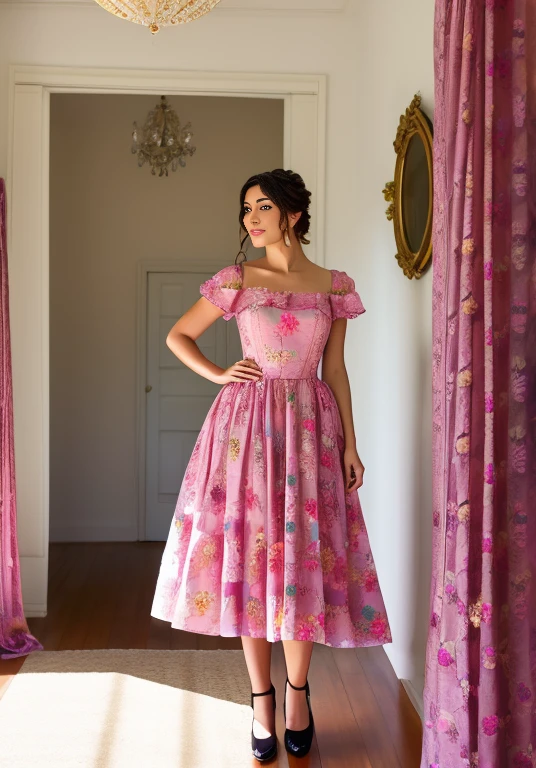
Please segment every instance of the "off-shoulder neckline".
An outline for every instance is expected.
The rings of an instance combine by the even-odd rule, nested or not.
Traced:
[[[236,290],[245,291],[261,291],[277,295],[285,295],[312,296],[321,296],[338,295],[333,293],[333,291],[325,292],[309,292],[287,291],[275,291],[268,288],[264,287],[249,286],[244,288],[242,287]]]
[[[284,295],[313,296],[317,297],[322,296],[339,295],[333,290],[334,272],[336,270],[330,269],[332,284],[331,290],[322,292],[317,292],[313,291],[307,292],[301,292],[288,290],[284,291],[275,291],[266,287],[252,286],[245,287],[241,286],[238,290],[243,291],[261,291],[276,295]],[[238,269],[242,282],[243,280],[243,271],[240,263],[233,265]]]

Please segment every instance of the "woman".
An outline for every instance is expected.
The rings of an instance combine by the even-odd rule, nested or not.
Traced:
[[[311,262],[300,247],[308,242],[310,193],[297,173],[278,169],[250,177],[240,192],[240,224],[257,248],[265,248],[266,255],[250,264],[236,263],[223,268],[199,287],[202,297],[182,316],[170,332],[166,344],[190,369],[223,386],[207,414],[185,473],[162,562],[151,614],[187,631],[241,637],[252,688],[252,752],[260,763],[276,755],[275,691],[270,678],[271,643],[282,640],[287,670],[284,705],[286,727],[284,741],[287,752],[300,757],[310,750],[314,727],[307,677],[314,641],[338,648],[378,645],[393,641],[356,490],[362,485],[364,468],[357,452],[348,379],[343,358],[346,320],[365,312],[352,278],[342,271],[325,269]],[[237,318],[244,357],[225,370],[206,359],[194,341],[220,316]],[[322,356],[322,380],[316,373]]]

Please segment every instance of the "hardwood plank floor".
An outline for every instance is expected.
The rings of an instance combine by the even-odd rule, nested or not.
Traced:
[[[96,543],[51,544],[49,563],[49,599],[47,617],[28,619],[31,633],[49,650],[125,648],[170,649],[242,649],[240,638],[215,637],[171,629],[169,624],[149,616],[164,543],[148,542]],[[282,746],[284,723],[282,705],[286,673],[282,643],[275,643],[272,652],[273,681],[277,691],[276,727],[281,739],[278,760],[269,764],[277,768],[419,768],[423,726],[404,688],[396,676],[382,647],[347,649],[334,649],[316,643],[314,648],[309,678],[316,733],[310,755],[300,760],[289,757]],[[0,699],[25,660],[26,659],[0,660]],[[260,765],[252,758],[252,766]]]

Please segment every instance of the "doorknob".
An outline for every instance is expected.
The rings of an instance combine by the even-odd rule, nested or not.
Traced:
[[[152,386],[151,385],[147,385],[145,388],[146,393],[150,392],[152,390]]]

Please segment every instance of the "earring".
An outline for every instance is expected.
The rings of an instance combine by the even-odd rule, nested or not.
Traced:
[[[289,247],[291,246],[291,242],[289,237],[288,230],[289,229],[285,228],[284,233],[284,241],[287,247]]]
[[[239,251],[235,257],[235,264],[238,264],[244,262],[242,261],[247,261],[247,253],[243,249],[244,244],[249,235],[249,233],[248,232],[240,243],[240,249]],[[243,257],[240,261],[236,261],[240,255],[241,253]]]

